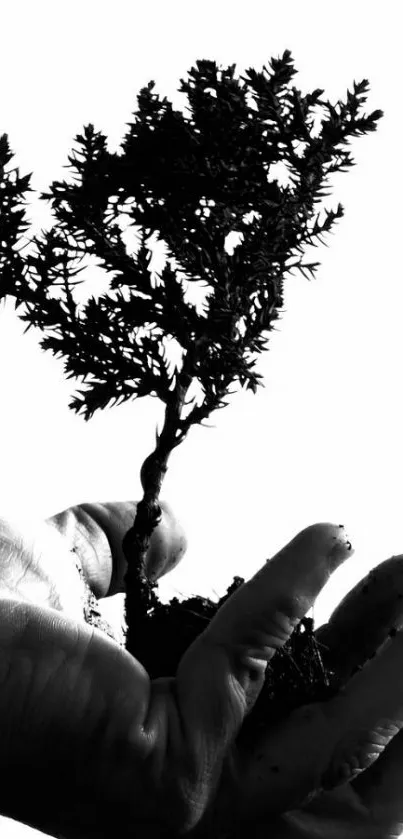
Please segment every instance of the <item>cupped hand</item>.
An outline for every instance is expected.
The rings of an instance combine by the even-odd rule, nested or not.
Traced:
[[[333,570],[353,552],[342,526],[322,523],[306,528],[230,597],[182,658],[175,677],[150,680],[142,665],[103,632],[88,626],[83,620],[84,578],[97,598],[122,592],[125,564],[120,543],[135,514],[135,502],[120,503],[79,505],[47,520],[40,528],[0,523],[0,812],[56,836],[74,839],[182,835],[232,837],[245,835],[277,839],[310,837],[388,839],[399,836],[403,826],[403,738],[403,673],[401,665],[403,649],[403,557],[396,557],[381,564],[344,601],[317,635],[338,674],[341,690],[334,698],[299,708],[280,723],[267,720],[267,729],[245,743],[241,728],[263,685],[267,665],[311,606]],[[154,532],[145,570],[154,580],[175,566],[186,548],[183,532],[166,504],[160,529]]]

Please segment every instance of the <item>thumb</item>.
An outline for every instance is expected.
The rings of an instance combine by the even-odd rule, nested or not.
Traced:
[[[313,604],[318,594],[333,572],[353,551],[343,526],[325,523],[312,525],[301,532],[226,601],[203,634],[199,636],[187,651],[179,665],[176,682],[177,697],[189,741],[194,741],[200,761],[203,752],[207,761],[214,762],[214,774],[219,771],[220,761],[239,730],[245,715],[253,705],[263,685],[267,664],[276,651],[285,644],[297,624]],[[211,775],[213,768],[205,766],[206,775]]]

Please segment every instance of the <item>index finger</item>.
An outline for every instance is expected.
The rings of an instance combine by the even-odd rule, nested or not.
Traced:
[[[317,595],[332,573],[354,551],[343,527],[331,524],[316,524],[299,533],[295,538],[226,601],[206,629],[187,650],[179,665],[176,681],[176,695],[181,714],[183,735],[199,760],[197,780],[208,789],[213,788],[220,773],[227,750],[234,742],[246,714],[251,710],[264,683],[267,663],[277,650],[285,644],[296,625],[311,607]],[[251,788],[255,788],[263,799],[271,793],[267,788],[267,775],[258,771],[244,771],[243,758],[233,771],[246,779],[243,794],[252,795]],[[203,799],[203,792],[199,789],[191,794],[195,801]],[[287,786],[289,774],[286,770],[280,781]]]

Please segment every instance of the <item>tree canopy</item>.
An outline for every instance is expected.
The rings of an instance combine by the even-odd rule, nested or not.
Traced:
[[[304,261],[304,247],[320,242],[343,214],[343,208],[324,209],[320,206],[328,192],[330,176],[354,165],[349,146],[351,138],[375,130],[381,111],[363,114],[369,82],[354,83],[344,100],[332,105],[318,88],[305,96],[292,84],[296,71],[289,51],[259,71],[250,69],[237,78],[234,65],[222,70],[212,60],[199,60],[179,87],[188,100],[187,115],[155,92],[153,81],[139,92],[137,109],[118,152],[109,151],[106,135],[87,124],[68,158],[69,180],[54,182],[43,198],[50,202],[54,222],[49,230],[34,238],[29,249],[23,247],[27,223],[23,205],[31,179],[10,168],[12,157],[6,136],[1,139],[0,244],[0,296],[14,296],[18,306],[24,304],[23,320],[42,331],[42,346],[65,360],[65,374],[84,383],[70,405],[88,419],[97,409],[138,396],[153,395],[169,405],[196,380],[203,397],[178,424],[177,440],[182,440],[189,426],[223,405],[230,386],[236,381],[255,392],[260,380],[255,364],[282,306],[284,278],[293,269],[313,277],[319,263]],[[75,299],[75,289],[91,259],[104,268],[110,279],[110,290],[81,304]],[[166,263],[156,279],[150,271],[152,234],[165,244]],[[203,288],[203,309],[190,302],[187,291],[192,284]],[[138,234],[138,248],[130,253],[124,238],[128,228]],[[175,341],[181,360],[172,368],[166,345]],[[238,233],[241,243],[229,253],[227,236]]]

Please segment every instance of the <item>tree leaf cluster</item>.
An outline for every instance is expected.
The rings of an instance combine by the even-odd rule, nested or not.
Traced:
[[[7,135],[3,134],[0,138],[0,300],[9,295],[16,296],[20,294],[25,286],[24,277],[25,263],[20,251],[20,247],[22,238],[30,226],[26,216],[25,204],[27,194],[30,190],[30,175],[20,176],[18,168],[10,166],[13,158]]]
[[[20,178],[16,170],[6,170],[11,158],[6,138],[1,141],[2,178],[0,195],[1,267],[1,296],[14,295],[17,305],[26,305],[22,319],[43,332],[42,346],[64,360],[66,376],[81,379],[83,386],[70,405],[88,419],[97,409],[135,397],[155,395],[168,406],[181,399],[195,381],[202,396],[178,417],[178,439],[182,439],[188,428],[225,404],[232,385],[237,382],[255,392],[261,381],[255,365],[282,310],[284,279],[291,270],[300,270],[307,278],[313,277],[319,263],[304,261],[305,246],[317,244],[343,214],[343,208],[322,209],[331,174],[348,169],[354,162],[348,149],[350,138],[375,130],[381,111],[364,114],[369,82],[355,83],[344,100],[331,105],[319,88],[304,96],[292,83],[296,72],[289,50],[260,70],[248,69],[241,77],[235,74],[235,65],[222,69],[212,60],[197,61],[179,87],[187,101],[186,112],[175,109],[166,98],[160,98],[152,81],[138,93],[137,107],[118,151],[109,151],[106,136],[88,124],[78,136],[68,159],[69,178],[54,182],[43,198],[51,203],[54,224],[35,239],[32,250],[23,257],[16,248],[26,230],[24,195],[29,188],[29,178]],[[90,297],[84,304],[77,299],[76,287],[82,284],[89,261],[103,268],[110,280],[109,292]],[[151,270],[151,237],[164,243],[165,265],[157,272]],[[173,364],[168,350],[173,341],[181,359]],[[239,244],[230,252],[228,235],[237,235]],[[130,250],[126,234],[137,237],[137,248]],[[191,300],[192,287],[200,292],[199,305]]]

